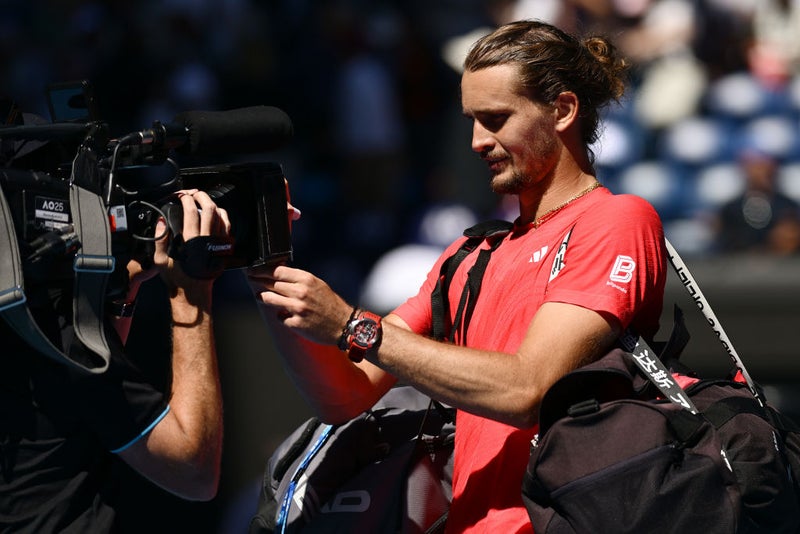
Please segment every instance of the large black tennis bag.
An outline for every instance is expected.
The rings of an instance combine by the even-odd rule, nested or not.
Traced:
[[[701,413],[693,414],[661,396],[651,380],[642,373],[630,353],[617,348],[598,361],[563,376],[546,394],[540,408],[540,432],[534,440],[522,492],[536,534],[614,533],[800,533],[800,510],[796,477],[799,436],[797,426],[768,405],[763,408],[746,385],[734,380],[701,380],[684,390]]]

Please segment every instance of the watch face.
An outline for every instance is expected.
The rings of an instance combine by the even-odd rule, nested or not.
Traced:
[[[352,329],[353,334],[352,341],[355,345],[366,348],[372,347],[376,340],[378,329],[377,321],[367,318],[362,318],[356,322]]]

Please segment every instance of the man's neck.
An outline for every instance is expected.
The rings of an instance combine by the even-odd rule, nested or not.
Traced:
[[[544,180],[535,187],[519,195],[520,209],[520,223],[527,224],[542,219],[555,210],[559,210],[580,196],[597,183],[595,175],[576,169],[571,176],[563,174],[548,180]]]

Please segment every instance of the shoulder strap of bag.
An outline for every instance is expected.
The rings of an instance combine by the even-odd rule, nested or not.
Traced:
[[[81,253],[76,255],[73,267],[75,273],[73,309],[73,323],[76,335],[89,349],[89,355],[79,357],[71,351],[63,352],[53,345],[37,325],[26,303],[22,262],[9,206],[1,189],[0,191],[0,249],[9,252],[2,255],[0,277],[0,315],[32,348],[60,363],[66,363],[83,371],[103,374],[109,365],[110,353],[104,330],[103,311],[107,282],[114,268],[109,225],[104,204],[99,196],[73,183],[70,188],[70,204],[74,228],[81,246]]]
[[[659,357],[657,352],[652,349],[643,338],[637,335],[632,328],[628,328],[619,338],[619,343],[628,353],[632,354],[635,363],[647,378],[668,398],[673,402],[692,413],[697,414],[698,410],[685,392],[673,378],[671,374]],[[558,251],[553,260],[549,282],[557,276],[564,265],[564,259],[574,226],[565,234]],[[680,343],[680,339],[671,340],[672,345]]]
[[[70,193],[74,227],[81,244],[80,253],[75,256],[73,267],[75,273],[73,307],[73,322],[76,334],[92,353],[99,357],[102,362],[96,369],[99,373],[105,370],[110,359],[110,351],[104,328],[104,307],[108,281],[115,268],[115,258],[112,252],[111,236],[107,211],[104,203],[100,196],[73,183]]]
[[[710,304],[700,289],[696,281],[672,244],[665,238],[669,261],[684,287],[690,295],[727,353],[735,366],[744,379],[750,391],[762,407],[766,404],[755,384],[727,334],[712,309]]]
[[[629,329],[620,339],[622,345],[633,356],[633,360],[646,377],[671,401],[694,414],[699,413],[687,394],[674,379],[655,351],[648,345],[644,339],[636,335]],[[730,339],[725,332],[706,298],[703,294],[687,267],[671,243],[665,239],[670,263],[680,279],[682,284],[687,290],[727,352],[739,372],[744,379],[750,391],[761,407],[765,406],[764,400],[750,376],[743,362],[734,348]]]
[[[455,339],[456,329],[465,332],[475,305],[483,276],[491,254],[501,242],[503,237],[508,234],[513,226],[510,222],[499,220],[491,220],[479,223],[465,230],[464,235],[467,239],[456,252],[443,262],[437,283],[432,293],[432,332],[434,339],[442,340],[447,339],[451,341]],[[480,245],[486,239],[490,240],[490,248],[481,250],[475,264],[471,269],[468,275],[468,280],[464,287],[454,323],[458,327],[454,329],[450,321],[448,292],[453,276],[461,262]]]
[[[288,515],[294,495],[300,480],[311,462],[327,442],[337,427],[339,426],[327,424],[322,427],[322,431],[317,438],[313,445],[307,452],[295,470],[293,474],[288,487],[281,501],[276,526],[276,531],[282,533],[286,531],[288,520]]]

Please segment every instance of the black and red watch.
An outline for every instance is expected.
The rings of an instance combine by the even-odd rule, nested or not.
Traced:
[[[382,336],[381,320],[380,316],[365,310],[358,310],[347,323],[343,331],[342,337],[339,344],[340,349],[348,352],[348,357],[355,362],[359,362],[363,359],[366,352],[380,344]]]

